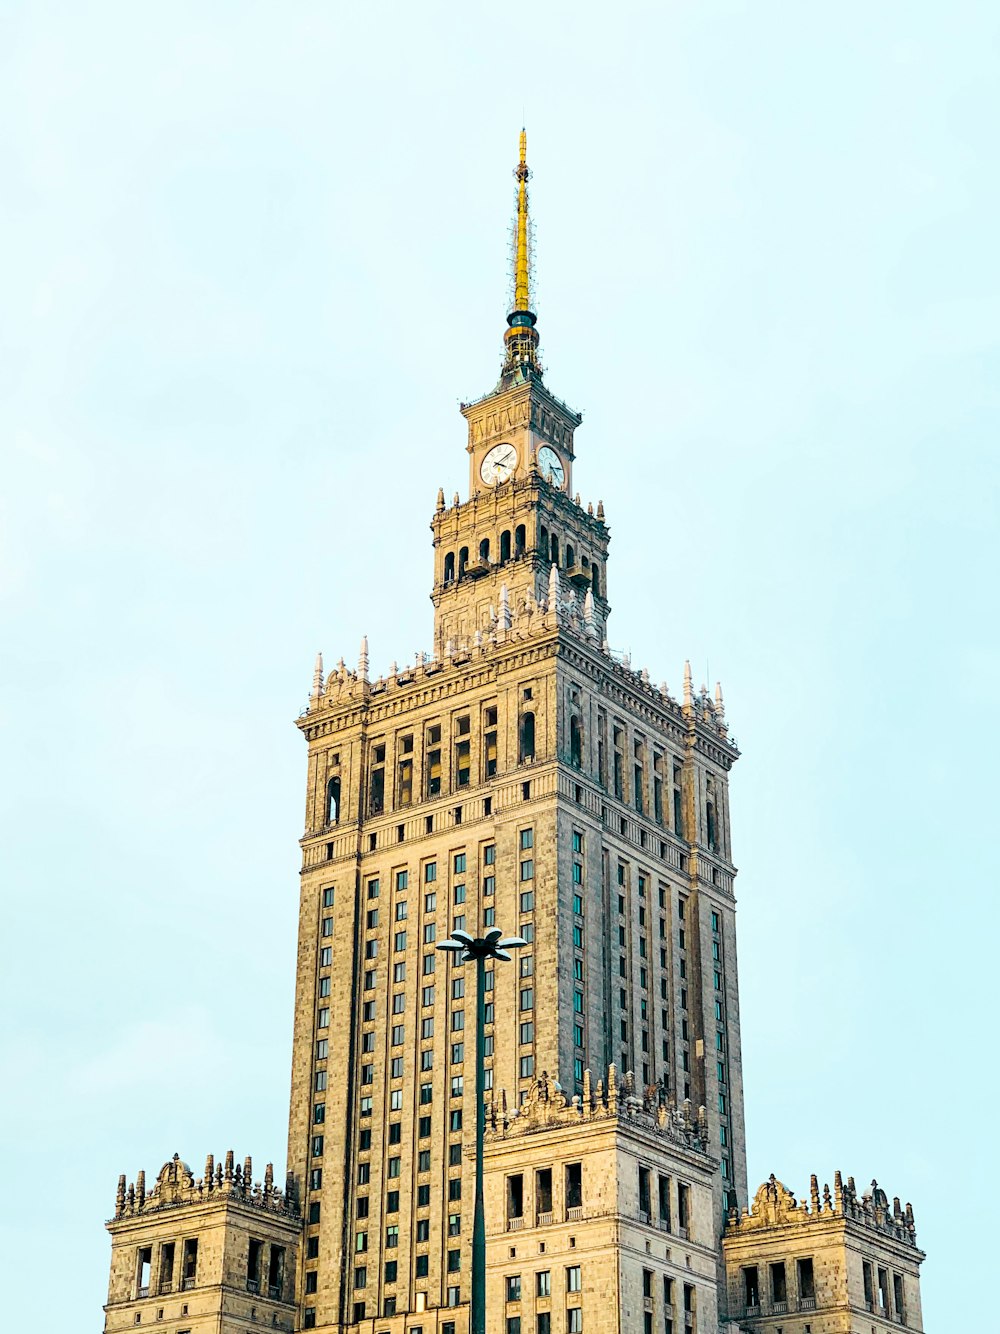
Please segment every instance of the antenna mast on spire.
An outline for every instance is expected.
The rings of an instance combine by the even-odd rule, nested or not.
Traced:
[[[536,316],[531,307],[530,277],[531,273],[531,238],[527,182],[531,176],[526,159],[526,131],[521,129],[519,161],[514,171],[517,187],[513,256],[513,307],[507,317],[508,328],[504,334],[505,354],[502,380],[510,383],[541,375],[541,366],[537,353],[539,339],[536,327]]]

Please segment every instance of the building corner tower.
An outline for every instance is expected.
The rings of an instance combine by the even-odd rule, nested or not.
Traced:
[[[471,972],[436,953],[435,944],[457,928],[478,934],[495,924],[529,942],[488,980],[487,1081],[494,1125],[555,1098],[606,1105],[612,1085],[639,1118],[677,1131],[681,1166],[658,1172],[665,1220],[683,1209],[684,1165],[694,1152],[692,1188],[705,1191],[701,1238],[715,1255],[727,1206],[746,1205],[746,1181],[728,781],[737,750],[730,739],[720,692],[695,691],[687,668],[680,700],[608,648],[608,529],[602,505],[584,505],[574,490],[575,433],[582,419],[544,385],[532,301],[526,143],[521,133],[512,296],[499,383],[485,397],[461,407],[468,424],[469,493],[449,506],[440,490],[434,515],[433,653],[371,680],[365,641],[355,670],[317,666],[308,708],[298,721],[308,745],[288,1160],[305,1226],[298,1280],[303,1328],[462,1334],[467,1321],[473,1135],[474,986]],[[583,1163],[580,1205],[568,1175],[554,1191],[561,1209],[587,1209],[597,1170]],[[520,1201],[543,1219],[557,1207],[544,1166]],[[519,1228],[509,1199],[487,1230]]]

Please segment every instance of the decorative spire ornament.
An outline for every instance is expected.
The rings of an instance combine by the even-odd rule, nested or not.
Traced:
[[[532,239],[529,217],[528,184],[530,173],[526,160],[526,131],[521,129],[519,161],[514,171],[517,187],[513,243],[512,303],[507,319],[508,327],[504,334],[505,356],[501,380],[501,385],[508,385],[531,378],[541,378],[541,367],[537,352],[539,337],[535,327],[537,319],[532,309],[531,286],[531,261]]]
[[[550,567],[550,571],[548,587],[548,610],[557,616],[559,609],[559,583],[557,566],[554,562]]]
[[[367,636],[363,636],[361,642],[359,655],[358,674],[361,681],[368,681],[369,662],[368,643]]]
[[[690,662],[686,660],[684,671],[683,698],[683,703],[685,707],[689,708],[693,706],[693,699],[692,676]]]
[[[586,633],[590,637],[596,636],[597,630],[594,611],[594,603],[592,589],[588,587],[584,601],[584,617]]]
[[[512,619],[509,601],[508,589],[506,583],[501,585],[500,594],[500,605],[499,620],[500,628],[506,631],[511,629],[512,625]]]
[[[322,652],[318,652],[316,656],[314,667],[312,689],[312,698],[317,699],[323,694],[323,659]]]

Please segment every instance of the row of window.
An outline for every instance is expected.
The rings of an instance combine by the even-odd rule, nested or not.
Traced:
[[[450,739],[450,767],[445,763],[449,753],[445,746],[442,722],[427,723],[422,734],[421,766],[417,768],[416,733],[397,736],[394,786],[387,758],[387,745],[384,739],[372,740],[368,751],[367,810],[368,817],[381,815],[388,809],[406,809],[421,797],[432,799],[448,791],[459,792],[473,783],[472,715],[466,714],[453,718]],[[498,772],[498,707],[490,704],[481,709],[481,761],[478,779],[485,782]],[[518,764],[529,763],[535,758],[536,734],[532,687],[522,687],[522,709],[518,726]],[[338,752],[330,760],[339,770],[331,774],[326,784],[325,824],[332,826],[339,823],[344,794]],[[416,787],[419,771],[421,788]]]
[[[495,547],[490,536],[483,537],[478,544],[478,559],[475,563],[475,573],[479,574],[484,566],[491,564],[503,564],[512,559],[519,559],[527,554],[527,528],[522,524],[511,530],[501,530]],[[541,526],[535,551],[544,561],[571,571],[578,565],[577,549],[569,542],[561,543],[558,535]],[[444,584],[450,584],[472,573],[470,566],[473,561],[469,546],[464,545],[456,551],[448,551],[443,555],[442,578]],[[601,568],[596,560],[592,561],[587,555],[579,555],[579,569],[585,574],[595,596],[601,596],[602,580]]]
[[[140,1298],[155,1294],[168,1294],[176,1289],[185,1290],[196,1286],[198,1261],[198,1238],[184,1239],[180,1251],[175,1241],[162,1242],[159,1246],[156,1281],[155,1288],[153,1284],[153,1247],[149,1245],[137,1247],[135,1261],[135,1295]],[[180,1263],[178,1272],[178,1258]]]

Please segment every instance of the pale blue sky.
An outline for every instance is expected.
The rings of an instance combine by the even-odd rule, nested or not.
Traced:
[[[913,1202],[925,1265],[925,1319],[938,1331],[982,1326],[995,1106],[996,836],[998,289],[998,9],[995,3],[735,3],[472,5],[13,3],[0,4],[0,255],[0,544],[2,835],[7,934],[3,1052],[8,1325],[100,1330],[116,1175],[230,1148],[283,1170],[304,749],[295,728],[317,649],[352,660],[366,631],[376,673],[430,645],[431,518],[437,486],[465,491],[467,467],[458,401],[489,389],[498,371],[513,168],[522,109],[529,128],[543,348],[552,390],[585,412],[575,476],[584,500],[603,498],[611,527],[611,642],[677,690],[685,657],[723,688],[742,755],[732,781],[751,1180],[776,1172],[798,1194],[839,1168]]]

